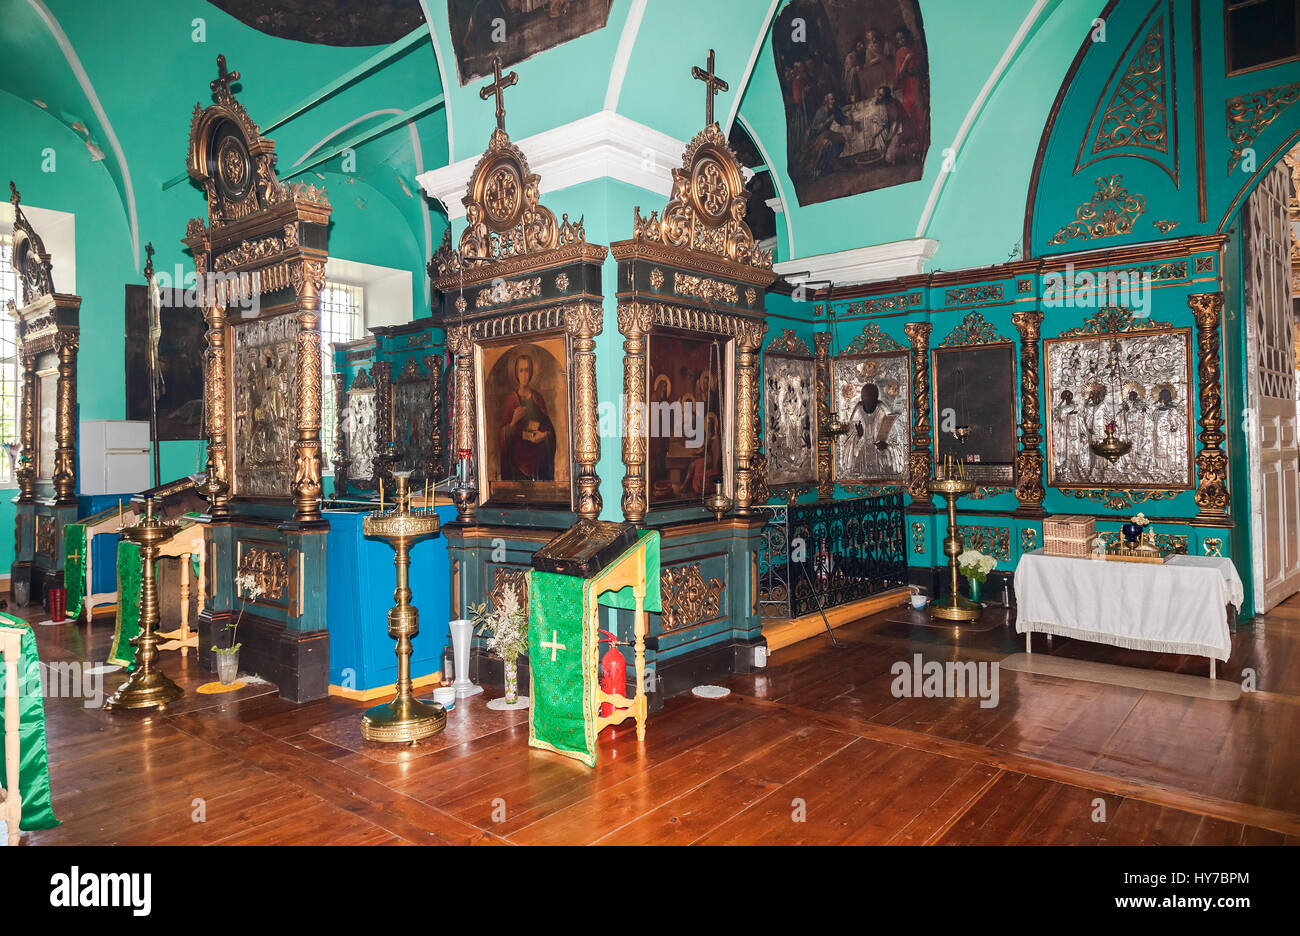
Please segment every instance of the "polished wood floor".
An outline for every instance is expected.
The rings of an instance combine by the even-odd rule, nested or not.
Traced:
[[[1300,842],[1300,602],[1294,599],[1234,635],[1232,659],[1219,672],[1227,680],[1253,668],[1259,690],[1228,703],[1002,670],[999,705],[983,709],[976,699],[894,698],[889,667],[920,652],[925,660],[997,661],[1024,648],[1000,609],[987,610],[981,631],[933,628],[901,607],[837,630],[842,650],[819,636],[773,654],[768,669],[728,680],[733,695],[722,701],[675,697],[650,722],[643,747],[630,729],[602,736],[597,769],[527,747],[526,721],[487,711],[481,698],[462,703],[446,736],[410,749],[369,745],[359,739],[360,704],[333,699],[299,707],[280,701],[270,685],[252,685],[231,695],[199,695],[192,690],[212,678],[175,653],[165,654],[165,669],[189,691],[164,714],[107,713],[76,698],[46,699],[53,804],[62,826],[23,836],[27,844],[503,844],[516,843],[1275,844]],[[36,627],[42,660],[99,660],[107,654],[112,624],[102,620],[92,626]],[[1205,675],[1207,660],[1124,651],[1073,641],[1043,639],[1034,651]],[[118,673],[105,681],[109,692],[125,678]]]

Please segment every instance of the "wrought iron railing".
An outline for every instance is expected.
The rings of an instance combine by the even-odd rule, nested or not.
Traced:
[[[759,558],[759,597],[761,617],[794,618],[840,605],[907,584],[905,521],[902,494],[764,507],[770,517],[764,529]]]

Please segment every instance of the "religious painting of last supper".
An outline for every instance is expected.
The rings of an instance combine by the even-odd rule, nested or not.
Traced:
[[[131,0],[0,0],[0,405],[0,715],[0,846],[30,849],[3,877],[7,910],[124,910],[132,892],[91,848],[128,845],[155,919],[248,918],[243,896],[263,880],[303,926],[363,907],[370,927],[459,918],[531,873],[466,873],[473,884],[406,901],[402,862],[368,876],[328,845],[915,846],[890,852],[888,882],[865,886],[960,925],[998,893],[1019,919],[1106,918],[1131,897],[1236,911],[1270,903],[1270,879],[1130,881],[1214,867],[1245,876],[1260,848],[1300,838],[1300,0]],[[969,859],[985,845],[1072,848]],[[654,871],[622,886],[622,900],[670,880]],[[543,868],[543,908],[565,876]],[[747,851],[723,861],[750,873]]]

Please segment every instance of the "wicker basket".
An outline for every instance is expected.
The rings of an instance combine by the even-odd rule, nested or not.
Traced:
[[[1096,537],[1095,517],[1083,515],[1055,515],[1043,519],[1044,550],[1046,554],[1058,556],[1087,557],[1092,554],[1092,544]]]

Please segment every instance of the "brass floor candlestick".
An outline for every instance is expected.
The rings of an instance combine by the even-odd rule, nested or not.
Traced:
[[[927,490],[932,494],[939,494],[945,498],[947,504],[948,530],[944,542],[944,552],[949,558],[950,580],[950,593],[947,598],[934,600],[931,605],[931,618],[961,622],[978,620],[982,610],[981,605],[961,595],[958,586],[959,575],[958,556],[964,549],[963,540],[956,527],[956,501],[959,496],[975,491],[975,483],[964,477],[959,463],[950,455],[946,458],[942,477],[936,476],[927,483]]]
[[[390,702],[370,708],[362,718],[362,736],[369,741],[411,743],[438,733],[445,729],[446,711],[440,703],[419,700],[414,697],[410,671],[412,640],[418,633],[418,610],[410,604],[409,572],[410,550],[415,543],[438,535],[440,528],[438,516],[430,506],[411,511],[408,489],[410,472],[393,472],[396,485],[394,510],[374,512],[362,519],[364,536],[387,540],[395,550],[396,586],[394,593],[396,604],[388,613],[389,635],[397,641],[398,675],[395,698]]]
[[[140,609],[140,633],[129,642],[137,648],[136,668],[129,678],[104,705],[105,710],[161,707],[183,696],[185,692],[154,665],[158,656],[156,631],[160,620],[158,594],[155,565],[160,545],[175,535],[179,528],[176,523],[154,516],[154,498],[146,498],[146,514],[134,524],[119,531],[123,537],[139,546],[142,566]]]

